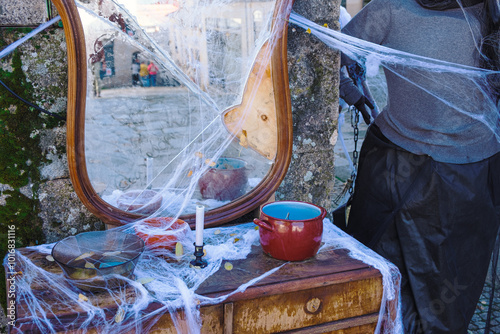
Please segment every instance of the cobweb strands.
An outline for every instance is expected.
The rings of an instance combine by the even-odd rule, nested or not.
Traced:
[[[157,192],[150,202],[141,204],[151,204],[147,214],[175,217],[193,210],[197,202],[212,208],[228,203],[227,199],[192,199],[200,178],[210,167],[214,167],[221,156],[249,156],[251,162],[248,187],[253,188],[261,181],[272,162],[273,157],[263,157],[249,148],[238,144],[234,134],[228,133],[223,121],[225,113],[242,102],[242,93],[250,102],[243,105],[242,116],[233,127],[240,128],[255,97],[259,83],[267,69],[275,43],[282,33],[271,25],[274,13],[288,13],[280,8],[273,8],[274,2],[259,2],[261,17],[254,23],[255,27],[241,49],[231,49],[243,37],[239,31],[242,19],[219,13],[222,7],[228,12],[240,10],[233,1],[195,1],[183,6],[175,7],[166,16],[151,14],[134,1],[122,2],[107,1],[103,2],[77,2],[84,25],[89,56],[88,81],[97,83],[88,87],[86,121],[86,152],[88,173],[93,186],[104,200],[127,211],[138,212],[134,201],[120,205],[120,196],[133,189],[136,193],[135,202],[146,192]],[[139,62],[154,62],[159,68],[158,77],[163,79],[162,92],[156,86],[144,91],[144,96],[117,87],[113,82],[118,76],[116,56],[114,69],[110,60],[95,61],[111,48],[133,52]],[[116,86],[102,93],[115,94],[106,100],[94,98],[96,84]],[[250,72],[255,73],[256,85],[246,87]],[[158,207],[153,204],[159,197],[161,203]],[[110,102],[114,111],[109,114]],[[256,56],[261,61],[255,64]],[[105,62],[110,64],[103,70]]]
[[[13,332],[31,330],[35,332],[48,333],[66,332],[70,330],[81,332],[116,333],[147,333],[154,330],[173,330],[163,319],[164,314],[170,313],[172,322],[178,333],[200,333],[202,322],[200,307],[222,303],[231,296],[245,290],[268,276],[293,263],[284,262],[244,283],[236,289],[217,297],[209,297],[195,293],[201,284],[219,270],[242,270],[237,267],[226,267],[232,261],[246,259],[252,247],[259,246],[259,233],[254,224],[244,224],[237,226],[205,229],[205,238],[207,267],[201,270],[190,267],[189,263],[193,258],[192,233],[178,240],[185,248],[182,254],[170,249],[151,249],[146,247],[135,267],[134,276],[112,275],[90,279],[84,286],[83,281],[69,279],[59,271],[52,270],[58,266],[50,257],[56,244],[51,244],[31,247],[16,253],[17,264],[22,273],[16,277],[17,295],[17,305],[21,305],[17,325],[12,328]],[[322,245],[319,252],[335,249],[348,249],[350,256],[378,269],[382,273],[383,292],[379,320],[375,333],[400,333],[401,323],[398,299],[400,276],[396,267],[349,236],[325,219]],[[62,316],[70,313],[80,314],[76,319]],[[98,247],[90,248],[98,253]],[[129,233],[128,229],[121,229],[125,233]]]
[[[219,18],[221,8],[234,10],[235,1],[190,1],[189,5],[169,7],[173,2],[157,3],[164,6],[141,6],[140,1],[77,1],[87,43],[87,90],[85,136],[85,151],[89,176],[98,196],[123,210],[145,214],[146,218],[88,237],[85,233],[65,239],[56,244],[45,245],[16,252],[16,299],[18,322],[11,328],[15,332],[34,331],[44,333],[75,331],[79,332],[122,333],[130,332],[145,333],[164,325],[156,324],[161,316],[169,312],[176,331],[184,333],[199,333],[201,328],[200,305],[218,303],[275,272],[279,267],[255,277],[228,295],[212,298],[194,293],[204,281],[231,260],[245,259],[252,247],[258,244],[258,232],[253,225],[205,230],[204,241],[208,266],[202,270],[190,267],[194,251],[194,235],[188,225],[177,219],[180,215],[192,212],[197,204],[210,208],[226,204],[229,200],[195,198],[200,177],[223,156],[247,155],[257,173],[248,180],[250,188],[258,184],[273,161],[273,157],[264,157],[241,145],[225,127],[222,118],[225,111],[241,103],[244,89],[251,101],[255,99],[259,81],[267,71],[274,45],[283,32],[271,26],[273,19],[282,21],[290,9],[274,8],[274,2],[259,2],[261,16],[255,17],[252,37],[248,39],[244,50],[231,50],[231,39],[241,38],[237,32],[241,23],[238,17],[234,19]],[[163,79],[163,83],[144,82],[138,95],[129,87],[127,58],[119,58],[124,54],[144,63],[154,62],[158,68],[157,79]],[[141,236],[145,244],[144,248],[130,249],[130,242],[125,241],[136,235]],[[257,84],[247,88],[246,82],[251,72],[255,74]],[[202,45],[208,41],[214,42],[201,53],[190,45]],[[249,106],[244,107],[240,122],[244,122]],[[129,191],[135,191],[129,198],[121,196]],[[128,256],[133,251],[140,252],[140,256]],[[78,314],[76,319],[63,315]],[[211,20],[218,21],[207,29]],[[207,56],[211,63],[207,71]],[[254,65],[258,54],[260,62]]]
[[[387,76],[395,76],[414,86],[414,91],[420,95],[422,91],[432,96],[441,103],[447,106],[445,115],[436,115],[436,121],[447,122],[452,125],[454,113],[460,113],[470,118],[472,122],[481,122],[488,130],[489,134],[495,136],[497,141],[500,141],[500,119],[496,95],[492,88],[491,83],[496,81],[500,72],[448,62],[412,54],[364,41],[317,24],[295,13],[291,13],[290,22],[306,30],[332,48],[340,51],[366,68],[367,83],[372,91],[382,92],[382,94],[374,94],[375,99],[381,111],[385,106],[388,96],[385,95],[387,91],[385,80],[381,77],[384,71]],[[422,141],[429,141],[435,138],[421,138]],[[411,99],[411,91],[406,97]]]
[[[435,34],[423,28],[412,35],[408,33],[412,28],[421,29],[402,21],[412,16],[402,14],[397,22],[397,13],[390,16],[391,10],[416,11],[415,18],[423,13],[415,9],[421,7],[414,1],[396,1],[379,2],[373,1],[359,14],[356,27],[352,25],[345,30],[383,43],[407,47],[414,52],[458,61],[451,62],[393,49],[359,39],[325,27],[322,22],[313,22],[295,13],[290,15],[290,22],[298,32],[309,33],[312,39],[318,39],[331,48],[340,51],[350,60],[359,64],[365,69],[367,84],[381,113],[378,125],[389,140],[416,155],[427,155],[440,162],[455,164],[466,164],[486,160],[498,152],[500,139],[499,71],[486,68],[485,63],[494,63],[494,59],[488,59],[483,51],[489,43],[495,45],[498,58],[498,30],[486,36],[481,23],[485,13],[481,3],[463,7],[461,1],[452,9],[444,14],[429,13],[429,17],[453,18],[463,30],[450,32],[450,45],[455,37],[464,48],[451,51],[444,47],[441,53],[435,40],[442,41],[446,39],[445,29],[436,25],[440,32]],[[491,303],[495,295],[494,289],[488,291],[488,280],[485,286],[486,295],[490,297],[490,312],[495,307]],[[417,36],[415,41],[403,39],[409,35]],[[425,25],[423,18],[419,17],[414,22]],[[410,219],[405,224],[415,226],[419,225]],[[391,18],[390,22],[382,22],[381,18]],[[432,236],[427,235],[421,240],[431,240]],[[493,225],[495,215],[488,219]],[[454,56],[465,53],[463,58]],[[381,173],[379,178],[383,180],[385,176]],[[494,238],[497,231],[491,230]],[[493,272],[497,264],[492,264]],[[453,56],[444,54],[449,51]],[[490,325],[486,322],[487,332]],[[383,32],[377,35],[377,29]],[[387,172],[393,177],[392,171]]]
[[[248,187],[256,187],[274,160],[245,147],[230,134],[222,122],[224,112],[241,103],[251,72],[260,81],[266,73],[274,45],[282,32],[274,28],[271,22],[286,20],[275,13],[289,13],[291,8],[274,8],[272,2],[256,2],[265,7],[255,17],[254,34],[244,52],[231,52],[230,40],[241,37],[230,30],[241,21],[221,19],[210,29],[203,27],[224,9],[232,8],[234,1],[188,1],[190,7],[167,7],[176,1],[162,3],[167,13],[140,6],[134,1],[77,1],[85,32],[88,62],[85,137],[87,168],[92,185],[105,201],[125,211],[142,213],[146,218],[90,236],[85,233],[51,244],[16,251],[16,267],[9,277],[14,277],[16,288],[17,321],[11,328],[13,332],[145,333],[155,330],[171,330],[172,323],[178,333],[200,333],[202,326],[201,307],[220,303],[289,265],[287,261],[261,274],[250,273],[253,277],[234,290],[214,298],[196,293],[208,279],[221,270],[236,271],[230,261],[245,260],[253,247],[259,247],[259,233],[254,224],[205,229],[204,234],[207,268],[199,269],[189,266],[193,259],[195,234],[178,216],[192,212],[200,203],[209,209],[228,203],[227,199],[199,199],[198,181],[221,157],[245,155],[256,172],[249,177]],[[325,219],[322,252],[334,248],[348,248],[351,256],[381,270],[384,288],[377,333],[399,333],[398,292],[399,274],[393,266],[341,232],[329,221]],[[154,62],[158,68],[157,80],[163,80],[162,85],[154,86],[152,79],[139,88],[128,87],[129,63],[119,61],[122,54],[131,55],[140,62]],[[203,53],[189,45],[202,45],[210,39],[214,44]],[[250,100],[258,99],[256,84],[247,94]],[[244,122],[249,107],[245,107],[240,122]],[[170,321],[161,320],[164,314],[170,314]],[[261,63],[254,68],[257,57]]]

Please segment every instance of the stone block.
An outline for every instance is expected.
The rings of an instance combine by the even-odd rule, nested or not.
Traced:
[[[0,0],[0,26],[37,26],[47,21],[49,17],[48,11],[49,11],[51,2],[44,0],[32,0],[28,1],[24,0]]]
[[[54,242],[68,236],[83,232],[100,230],[104,230],[104,224],[96,217],[90,213],[76,195],[73,189],[69,179],[58,179],[41,184],[38,194],[41,208],[39,215],[43,222],[43,230],[47,243]]]

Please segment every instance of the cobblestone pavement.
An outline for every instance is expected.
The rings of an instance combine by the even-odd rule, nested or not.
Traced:
[[[490,294],[491,296],[492,280],[491,269],[487,279],[480,299],[476,307],[476,311],[470,324],[468,332],[469,334],[484,333],[485,325],[488,313]],[[497,265],[497,273],[495,291],[495,295],[493,299],[491,316],[490,321],[490,333],[500,333],[500,288],[499,265]]]
[[[487,318],[492,281],[491,267],[490,272],[485,283],[481,297],[476,307],[476,311],[468,329],[468,334],[481,334],[485,332],[485,323]],[[335,147],[335,184],[332,199],[335,199],[344,189],[345,181],[351,176],[351,170],[348,159],[346,158],[339,140]],[[497,269],[497,273],[495,297],[493,300],[490,327],[490,333],[495,334],[500,334],[500,260]],[[342,131],[346,147],[352,159],[352,153],[354,149],[353,130],[350,113],[346,113],[344,126],[342,127]],[[359,129],[360,139],[358,143],[358,150],[360,149],[363,137],[366,132],[366,125],[360,124]],[[332,203],[332,207],[336,207],[336,203]]]

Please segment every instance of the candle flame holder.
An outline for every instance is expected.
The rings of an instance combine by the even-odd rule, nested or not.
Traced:
[[[194,243],[195,249],[194,255],[196,258],[190,262],[190,266],[193,268],[198,268],[196,269],[208,267],[207,266],[208,264],[206,260],[202,259],[203,255],[204,257],[204,252],[203,250],[204,244],[200,246],[197,246],[196,243]]]

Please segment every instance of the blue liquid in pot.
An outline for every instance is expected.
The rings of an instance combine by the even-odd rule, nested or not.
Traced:
[[[269,204],[265,205],[262,210],[265,215],[278,219],[295,220],[306,220],[315,218],[321,216],[321,210],[318,208],[309,204],[300,202],[291,202],[284,201],[280,202],[276,202]]]

